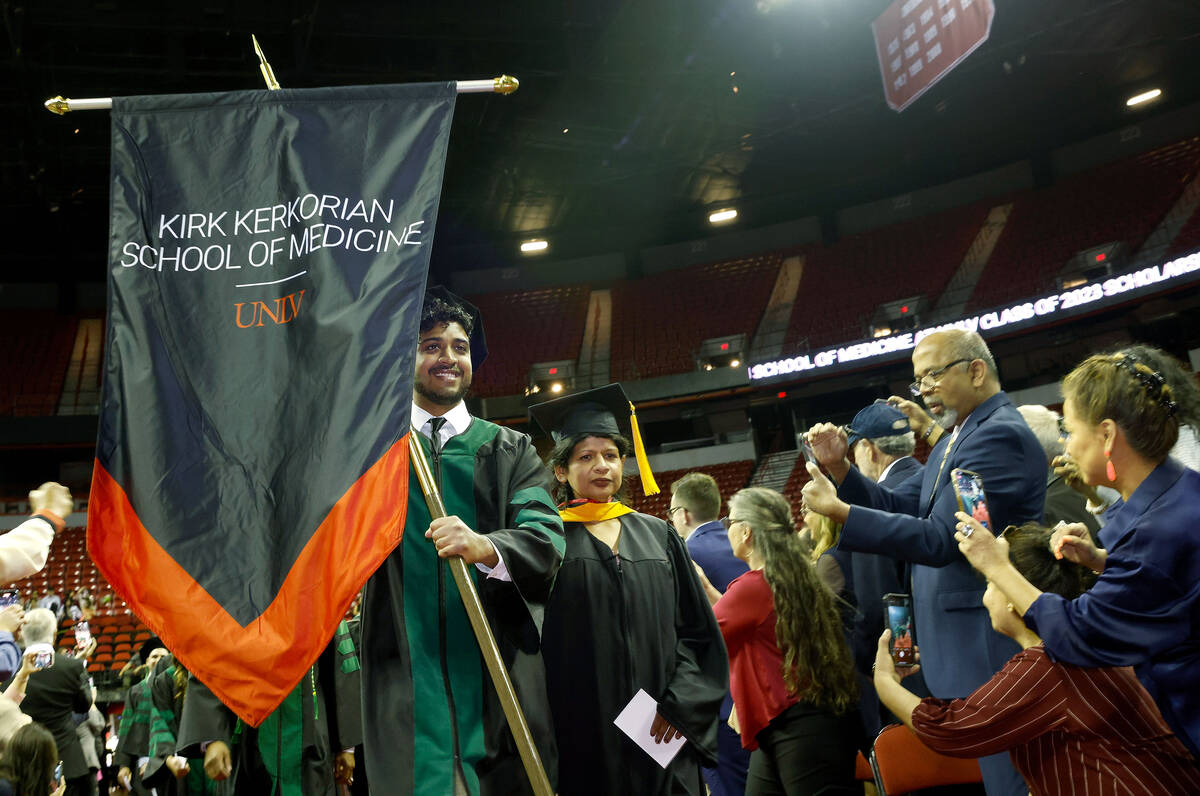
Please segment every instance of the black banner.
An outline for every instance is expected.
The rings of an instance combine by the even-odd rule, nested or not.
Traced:
[[[279,704],[321,652],[360,587],[401,538],[407,491],[407,446],[415,347],[455,97],[454,83],[114,98],[112,121],[112,180],[105,375],[88,525],[88,547],[101,572],[177,657],[244,719],[255,726]]]

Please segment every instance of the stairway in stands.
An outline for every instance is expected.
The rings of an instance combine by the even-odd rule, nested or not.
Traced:
[[[795,466],[800,450],[794,449],[770,454],[763,457],[750,482],[750,486],[768,488],[782,492]]]

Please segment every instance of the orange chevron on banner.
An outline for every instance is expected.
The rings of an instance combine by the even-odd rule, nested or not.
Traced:
[[[89,554],[103,575],[134,612],[160,637],[168,649],[242,719],[256,728],[294,688],[325,647],[359,589],[401,540],[407,503],[408,437],[406,433],[340,497],[302,550],[273,600],[257,619],[244,627],[232,618],[147,531],[121,485],[96,460],[90,496],[87,533]],[[234,533],[224,536],[231,543],[244,536]],[[220,555],[236,555],[238,551],[222,551]],[[348,595],[339,602],[332,595]]]

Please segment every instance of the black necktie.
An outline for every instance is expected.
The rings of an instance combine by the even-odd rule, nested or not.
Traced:
[[[439,457],[442,447],[442,442],[440,436],[440,429],[444,426],[447,421],[444,417],[436,416],[429,419],[429,424],[431,428],[431,434],[430,438],[431,450],[435,457]]]

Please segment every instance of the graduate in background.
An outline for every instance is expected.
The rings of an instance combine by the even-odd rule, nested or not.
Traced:
[[[139,796],[148,796],[151,790],[143,784],[141,771],[148,759],[148,753],[152,706],[150,690],[151,678],[159,662],[170,654],[157,638],[150,638],[140,648],[140,657],[144,662],[144,676],[127,690],[118,730],[118,744],[113,762],[119,767],[117,778],[120,788]]]
[[[227,783],[227,789],[220,792],[276,794],[283,796],[334,796],[338,784],[352,784],[355,765],[353,748],[362,741],[360,667],[351,625],[343,621],[322,655],[283,703],[256,729],[245,725],[195,677],[189,679],[179,727],[179,754],[202,759],[203,772],[214,780]]]
[[[550,458],[566,539],[566,552],[546,609],[542,649],[560,757],[558,792],[564,796],[627,793],[645,794],[706,793],[699,765],[715,765],[718,712],[727,687],[728,663],[720,632],[683,541],[664,520],[634,511],[621,502],[625,458],[635,449],[646,492],[656,493],[631,406],[621,386],[615,384],[530,407],[531,417],[556,443]],[[681,735],[687,742],[665,770],[612,723],[640,688],[658,703],[649,742],[666,742]]]
[[[187,689],[189,673],[181,663],[168,655],[147,679],[150,702],[150,714],[148,748],[148,759],[143,772],[143,783],[159,796],[223,796],[226,791],[218,790],[218,784],[205,776],[200,759],[187,759],[178,753],[177,738],[180,718]]]

